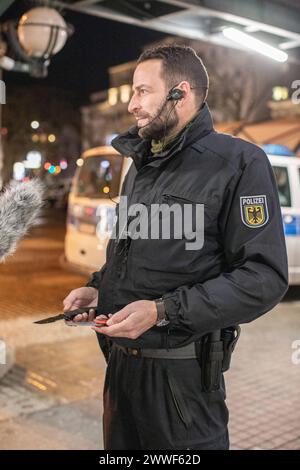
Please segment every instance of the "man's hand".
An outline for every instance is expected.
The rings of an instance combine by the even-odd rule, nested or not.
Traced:
[[[97,306],[98,300],[98,289],[91,287],[83,287],[72,290],[69,294],[63,301],[63,312],[73,310],[82,307]],[[96,314],[95,310],[90,310],[89,313],[85,313],[77,315],[73,320],[75,322],[79,322],[94,321]],[[65,324],[68,324],[67,320]]]
[[[102,327],[92,327],[94,331],[113,337],[124,337],[132,339],[136,339],[142,334],[156,324],[157,320],[157,309],[154,301],[140,300],[129,304],[118,312],[112,315],[106,324],[108,326]]]

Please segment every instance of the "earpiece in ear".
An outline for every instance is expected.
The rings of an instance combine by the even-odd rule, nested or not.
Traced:
[[[175,101],[182,99],[184,95],[182,90],[175,88],[174,89],[170,91],[166,98],[166,100],[177,100]]]

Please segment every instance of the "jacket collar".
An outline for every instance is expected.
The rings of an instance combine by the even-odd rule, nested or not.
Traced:
[[[180,151],[185,147],[199,140],[206,135],[213,131],[213,124],[208,105],[205,102],[198,114],[196,116],[186,127],[179,140],[176,140],[175,144],[155,156],[152,163],[156,166],[162,159],[169,158]],[[119,152],[125,156],[132,158],[138,171],[142,167],[147,157],[151,156],[151,140],[141,138],[138,134],[138,126],[133,126],[125,133],[119,135],[114,139],[112,140],[111,145]]]

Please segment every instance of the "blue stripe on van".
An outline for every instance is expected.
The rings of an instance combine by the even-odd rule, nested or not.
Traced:
[[[286,216],[286,214],[283,218],[284,232],[286,236],[300,236],[300,215],[294,216],[296,215]]]

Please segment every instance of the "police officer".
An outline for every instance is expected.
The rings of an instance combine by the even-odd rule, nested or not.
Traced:
[[[178,238],[171,229],[169,237],[151,235],[151,216],[146,220],[149,237],[136,237],[133,230],[128,228],[133,218],[129,216],[124,234],[109,241],[105,266],[94,274],[86,287],[73,290],[64,301],[64,309],[98,305],[99,313],[110,317],[107,326],[95,327],[100,345],[108,363],[104,387],[104,406],[103,425],[105,449],[228,449],[228,412],[225,402],[225,388],[222,374],[217,375],[218,387],[205,389],[203,378],[209,358],[200,346],[208,335],[237,324],[249,322],[270,310],[281,300],[288,287],[287,259],[278,194],[271,166],[265,153],[253,143],[215,132],[206,99],[209,83],[205,66],[192,48],[169,44],[145,51],[138,60],[133,79],[133,94],[127,110],[136,117],[136,126],[113,140],[112,144],[122,155],[134,159],[122,187],[122,196],[130,207],[139,203],[149,212],[153,205],[185,210],[190,207],[191,230]],[[204,243],[186,247],[197,224],[196,214],[203,219]],[[77,316],[76,321],[87,320],[88,313]],[[165,215],[162,210],[159,217],[163,223]],[[196,211],[199,206],[204,207],[204,213]],[[96,316],[93,310],[89,314],[90,320]]]

